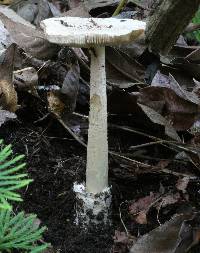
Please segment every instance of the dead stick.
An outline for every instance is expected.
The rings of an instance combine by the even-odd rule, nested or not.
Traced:
[[[67,126],[62,119],[55,115],[53,115],[57,117],[56,118],[61,124],[70,134],[73,138],[83,146],[86,148],[87,146],[87,144],[82,141],[70,128],[70,127]],[[128,161],[140,166],[147,168],[152,168],[152,166],[135,160],[129,158],[121,155],[115,152],[109,151],[109,155],[110,154],[117,157]]]
[[[121,0],[118,6],[112,16],[116,16],[122,11],[126,4],[127,4],[128,0]]]

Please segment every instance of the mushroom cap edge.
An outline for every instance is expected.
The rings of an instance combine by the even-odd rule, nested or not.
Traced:
[[[88,47],[105,45],[116,45],[127,44],[133,41],[138,37],[144,32],[146,26],[146,22],[136,20],[128,19],[104,18],[90,18],[68,17],[63,17],[59,18],[52,18],[41,21],[41,26],[45,33],[47,40],[53,43],[71,46],[74,47]]]

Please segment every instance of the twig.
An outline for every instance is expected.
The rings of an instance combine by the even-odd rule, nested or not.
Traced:
[[[72,136],[75,140],[79,142],[82,146],[87,147],[86,143],[85,143],[70,129],[71,128],[67,126],[62,119],[56,116],[57,119],[61,124]]]
[[[166,141],[162,140],[160,141],[158,141],[146,143],[138,145],[132,146],[129,148],[132,150],[136,149],[150,146],[154,145],[161,144]]]
[[[124,228],[128,238],[129,234],[128,230],[125,225],[124,220],[123,222],[121,211],[121,207],[124,203],[128,203],[128,201],[123,201],[125,202],[120,203],[119,210],[119,214],[121,222]]]
[[[112,16],[117,16],[123,9],[126,5],[128,1],[129,0],[121,0],[115,11]]]
[[[42,117],[38,119],[33,122],[35,124],[44,120],[51,114],[49,113],[46,114],[42,116]]]
[[[134,160],[130,158],[124,156],[112,151],[109,151],[109,155],[110,154],[117,157],[128,161],[133,163],[134,164],[139,165],[137,166],[142,166],[144,168],[153,168],[151,169],[155,168],[157,169],[159,168],[143,163],[136,160]]]
[[[162,173],[163,171],[164,173],[173,175],[177,177],[181,177],[179,176],[184,177],[182,176],[187,177],[192,180],[196,179],[197,177],[192,174],[189,175],[189,174],[182,173],[173,171],[166,169],[162,169]]]
[[[198,154],[198,151],[182,146],[182,143],[178,143],[177,141],[172,141],[164,140],[160,138],[150,135],[147,134],[142,132],[128,127],[116,125],[114,124],[109,124],[110,127],[115,128],[116,128],[131,132],[147,137],[156,141],[160,141],[161,142],[160,144],[171,149],[176,151],[176,152],[178,151],[173,148],[174,147],[182,151],[184,151],[192,153],[196,155]],[[167,146],[169,145],[174,146],[172,147],[171,147]]]
[[[122,159],[126,160],[135,164],[139,166],[141,166],[147,168],[153,168],[152,166],[135,160],[129,158],[121,155],[115,152],[111,151],[107,152],[111,155],[115,156]],[[61,124],[73,137],[78,142],[83,146],[86,148],[87,148],[87,144],[80,139],[70,128],[70,127],[67,126],[62,119],[55,115],[54,115],[56,118]]]
[[[124,156],[112,151],[109,151],[109,154],[114,156],[125,160],[134,164],[138,166],[142,166],[143,168],[152,169],[152,173],[155,168],[156,170],[156,171],[160,169],[161,172],[168,174],[172,174],[176,176],[186,176],[192,178],[190,179],[194,179],[197,178],[193,175],[191,175],[175,172],[171,171],[167,169],[163,169],[156,166],[152,166],[145,163],[140,162],[136,160],[134,160],[128,157]],[[69,133],[73,138],[83,146],[86,148],[87,148],[87,144],[80,139],[64,122],[63,120],[56,116],[56,118],[61,124]],[[89,118],[86,116],[81,114],[75,113],[74,114],[76,115],[85,118]],[[158,138],[151,136],[155,139],[159,139]],[[137,133],[141,133],[142,132],[136,131]],[[148,137],[150,136],[146,134],[145,134],[143,134],[147,136]],[[162,141],[164,141],[163,139]],[[168,142],[167,140],[166,142]]]
[[[126,126],[121,126],[114,124],[109,124],[109,127],[114,128],[120,129],[126,131],[134,133],[147,137],[156,141],[162,141],[166,143],[171,143],[175,141],[173,141],[163,140],[163,139],[150,135],[140,131],[134,129]]]
[[[162,225],[159,219],[160,212],[162,205],[164,201],[162,200],[158,207],[157,216],[156,214],[157,221],[160,227]]]

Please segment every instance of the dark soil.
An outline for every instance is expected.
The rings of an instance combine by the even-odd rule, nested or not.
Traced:
[[[19,114],[18,121],[4,124],[0,129],[0,138],[4,139],[6,143],[12,143],[15,152],[26,154],[27,168],[29,175],[34,181],[23,193],[24,202],[15,206],[16,211],[23,210],[28,213],[36,213],[41,221],[48,229],[44,235],[44,240],[51,243],[56,252],[67,253],[107,253],[112,252],[114,231],[117,230],[124,231],[119,215],[119,207],[121,203],[121,212],[123,220],[126,225],[128,230],[134,235],[143,234],[158,226],[155,212],[149,212],[149,225],[139,225],[130,220],[127,210],[126,200],[136,199],[143,196],[149,195],[150,192],[157,192],[161,184],[166,188],[173,188],[174,182],[174,178],[166,174],[145,174],[136,177],[128,171],[122,169],[116,161],[111,157],[110,160],[110,184],[112,185],[113,207],[112,217],[113,225],[106,228],[89,228],[87,232],[82,230],[74,224],[75,214],[75,197],[72,188],[74,181],[80,182],[84,180],[86,160],[86,150],[69,135],[55,120],[50,117],[39,123],[34,123],[34,117],[29,117],[33,111],[26,114]],[[168,219],[177,210],[173,210],[166,215],[162,214],[161,221],[163,222]],[[115,140],[116,136],[110,133],[110,138]],[[190,190],[192,195],[194,190],[196,186],[192,186]],[[126,139],[123,135],[122,139]]]

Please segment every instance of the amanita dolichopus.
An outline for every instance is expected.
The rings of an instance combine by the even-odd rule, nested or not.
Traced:
[[[63,17],[61,18],[52,18],[42,21],[41,25],[44,30],[47,39],[53,43],[76,47],[92,48],[91,52],[90,89],[90,102],[89,125],[88,135],[87,156],[86,181],[86,186],[77,184],[75,187],[76,192],[85,204],[83,215],[86,215],[88,209],[91,209],[95,217],[101,212],[106,212],[105,208],[109,209],[110,202],[108,196],[110,193],[108,185],[108,152],[107,129],[107,106],[106,83],[105,60],[105,46],[107,45],[111,46],[131,43],[144,32],[146,24],[144,22],[130,19],[102,18],[89,18],[67,17]],[[106,215],[104,215],[104,221],[106,221]]]

